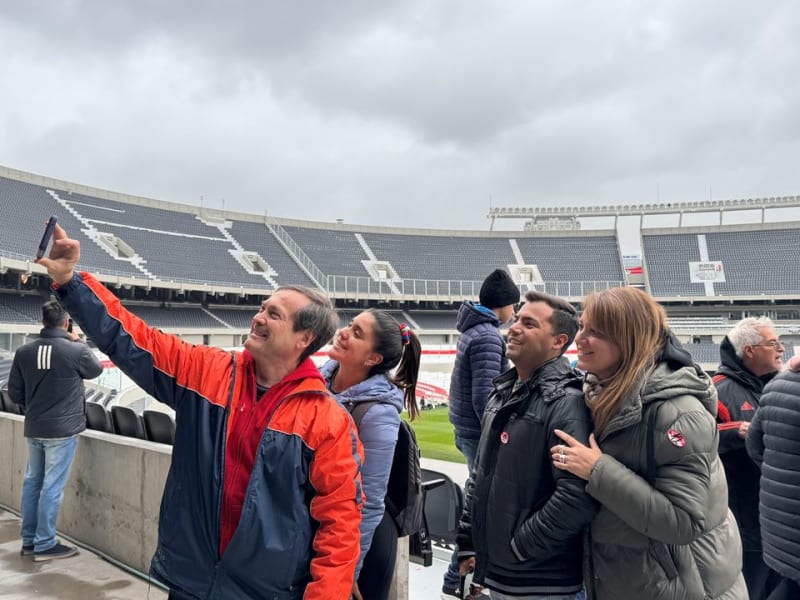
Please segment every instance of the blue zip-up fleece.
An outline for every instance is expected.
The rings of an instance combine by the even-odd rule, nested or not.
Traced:
[[[358,433],[364,449],[364,460],[361,471],[363,491],[366,498],[362,508],[362,520],[360,528],[360,541],[361,549],[355,573],[357,579],[370,546],[375,530],[383,518],[385,507],[384,502],[400,425],[400,414],[403,408],[403,391],[388,379],[385,374],[377,374],[339,393],[334,393],[338,401],[350,412],[355,404],[363,402],[376,402],[363,416]],[[336,361],[330,360],[321,367],[320,371],[329,387],[339,365]]]
[[[458,342],[454,367],[452,374],[449,395],[449,419],[455,428],[457,434],[468,439],[479,440],[481,431],[481,424],[486,404],[492,388],[492,380],[508,369],[508,361],[505,354],[506,344],[499,329],[500,321],[492,310],[470,301],[465,301],[460,307],[457,319],[457,328],[461,335]]]

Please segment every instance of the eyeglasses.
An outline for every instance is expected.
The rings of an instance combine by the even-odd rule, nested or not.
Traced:
[[[752,346],[770,347],[774,350],[780,349],[778,348],[783,348],[783,344],[779,341],[770,341],[760,344],[756,344]]]

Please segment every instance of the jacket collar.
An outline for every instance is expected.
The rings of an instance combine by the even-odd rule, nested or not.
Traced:
[[[580,390],[580,375],[570,367],[566,359],[562,356],[550,360],[539,366],[523,384],[525,395],[530,395],[535,389],[539,392],[545,402],[551,402],[564,396],[564,385],[572,383],[576,389]],[[504,392],[512,388],[518,379],[517,368],[512,368],[494,379],[494,383],[498,392]]]
[[[70,340],[72,339],[64,328],[56,327],[41,328],[40,335],[41,338],[61,338],[65,339]]]
[[[721,362],[717,372],[735,380],[743,386],[758,394],[762,392],[764,387],[778,372],[769,374],[763,377],[758,377],[747,369],[741,359],[736,354],[734,348],[727,335],[723,340],[720,346],[720,354]]]

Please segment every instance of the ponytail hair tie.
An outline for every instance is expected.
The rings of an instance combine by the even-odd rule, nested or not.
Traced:
[[[399,328],[402,338],[404,347],[410,343],[411,339],[411,330],[406,323],[399,324]]]

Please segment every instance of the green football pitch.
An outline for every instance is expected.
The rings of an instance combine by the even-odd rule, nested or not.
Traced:
[[[415,432],[422,457],[436,459],[465,464],[466,460],[455,445],[453,428],[448,419],[448,410],[445,405],[434,409],[420,412],[416,419],[410,423]],[[403,418],[407,420],[407,413],[403,412]]]

